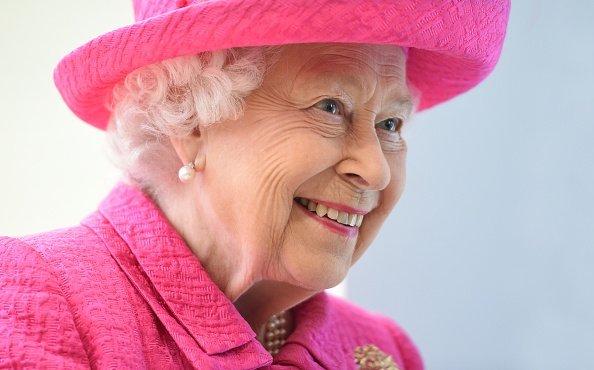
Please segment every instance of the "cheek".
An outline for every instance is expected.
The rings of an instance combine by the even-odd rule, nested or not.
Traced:
[[[378,207],[371,212],[370,215],[377,215],[381,218],[381,222],[387,218],[397,203],[403,193],[406,181],[406,163],[407,149],[406,142],[404,141],[398,144],[398,150],[384,153],[390,172],[390,181],[386,187],[386,188],[379,192],[379,198]]]
[[[390,163],[391,179],[390,183],[386,189],[382,192],[382,200],[380,205],[381,209],[386,211],[388,213],[392,210],[400,198],[404,190],[406,181],[406,155],[407,153],[406,148],[399,153],[394,153],[388,158],[388,162]]]
[[[353,263],[358,260],[371,244],[379,232],[383,224],[388,217],[400,198],[404,189],[406,177],[405,164],[406,166],[406,150],[396,153],[387,156],[388,162],[390,164],[391,180],[387,187],[380,193],[379,206],[366,216],[360,231],[356,249],[353,258]]]
[[[261,244],[280,244],[285,235],[286,230],[297,189],[317,174],[328,168],[340,153],[337,143],[323,137],[313,130],[308,122],[287,114],[281,117],[267,117],[245,122],[233,122],[241,128],[219,130],[209,143],[217,151],[211,153],[212,179],[208,185],[208,192],[213,194],[212,202],[220,211],[220,217],[224,223],[235,230],[235,238]]]
[[[272,179],[277,178],[282,179],[287,190],[292,193],[305,182],[331,167],[338,161],[341,155],[342,141],[330,133],[331,128],[316,124],[302,114],[288,114],[260,122],[261,134],[253,141],[257,147],[253,157],[254,167],[258,168],[262,178]]]

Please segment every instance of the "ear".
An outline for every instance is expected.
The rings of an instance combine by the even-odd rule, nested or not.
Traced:
[[[193,162],[197,171],[203,170],[206,160],[206,149],[207,139],[206,131],[204,128],[198,127],[190,135],[178,137],[173,136],[169,138],[172,145],[180,161],[180,165],[186,165]]]

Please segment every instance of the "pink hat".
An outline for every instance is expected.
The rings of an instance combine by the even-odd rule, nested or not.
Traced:
[[[111,97],[112,88],[129,73],[142,66],[179,56],[232,47],[330,42],[391,44],[410,48],[407,62],[408,80],[421,94],[418,110],[423,110],[445,101],[474,87],[492,71],[499,57],[504,39],[510,8],[510,0],[260,0],[133,0],[136,23],[113,31],[94,39],[70,53],[58,64],[54,72],[55,83],[65,102],[79,118],[100,129],[106,129],[110,114],[106,107]]]

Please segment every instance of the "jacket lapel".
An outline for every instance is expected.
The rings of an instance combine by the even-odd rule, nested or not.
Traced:
[[[99,207],[99,212],[83,223],[94,230],[103,240],[113,256],[162,323],[184,352],[194,363],[206,365],[210,358],[223,368],[228,361],[232,364],[242,363],[248,367],[259,367],[270,363],[272,358],[255,338],[255,333],[220,289],[215,285],[190,249],[149,197],[131,185],[119,184]]]

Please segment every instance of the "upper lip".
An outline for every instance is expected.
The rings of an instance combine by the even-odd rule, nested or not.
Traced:
[[[326,201],[313,198],[301,197],[304,199],[310,200],[316,203],[324,205],[330,208],[336,209],[337,210],[346,212],[350,214],[365,215],[371,211],[369,210],[364,210],[358,209],[342,204]]]

